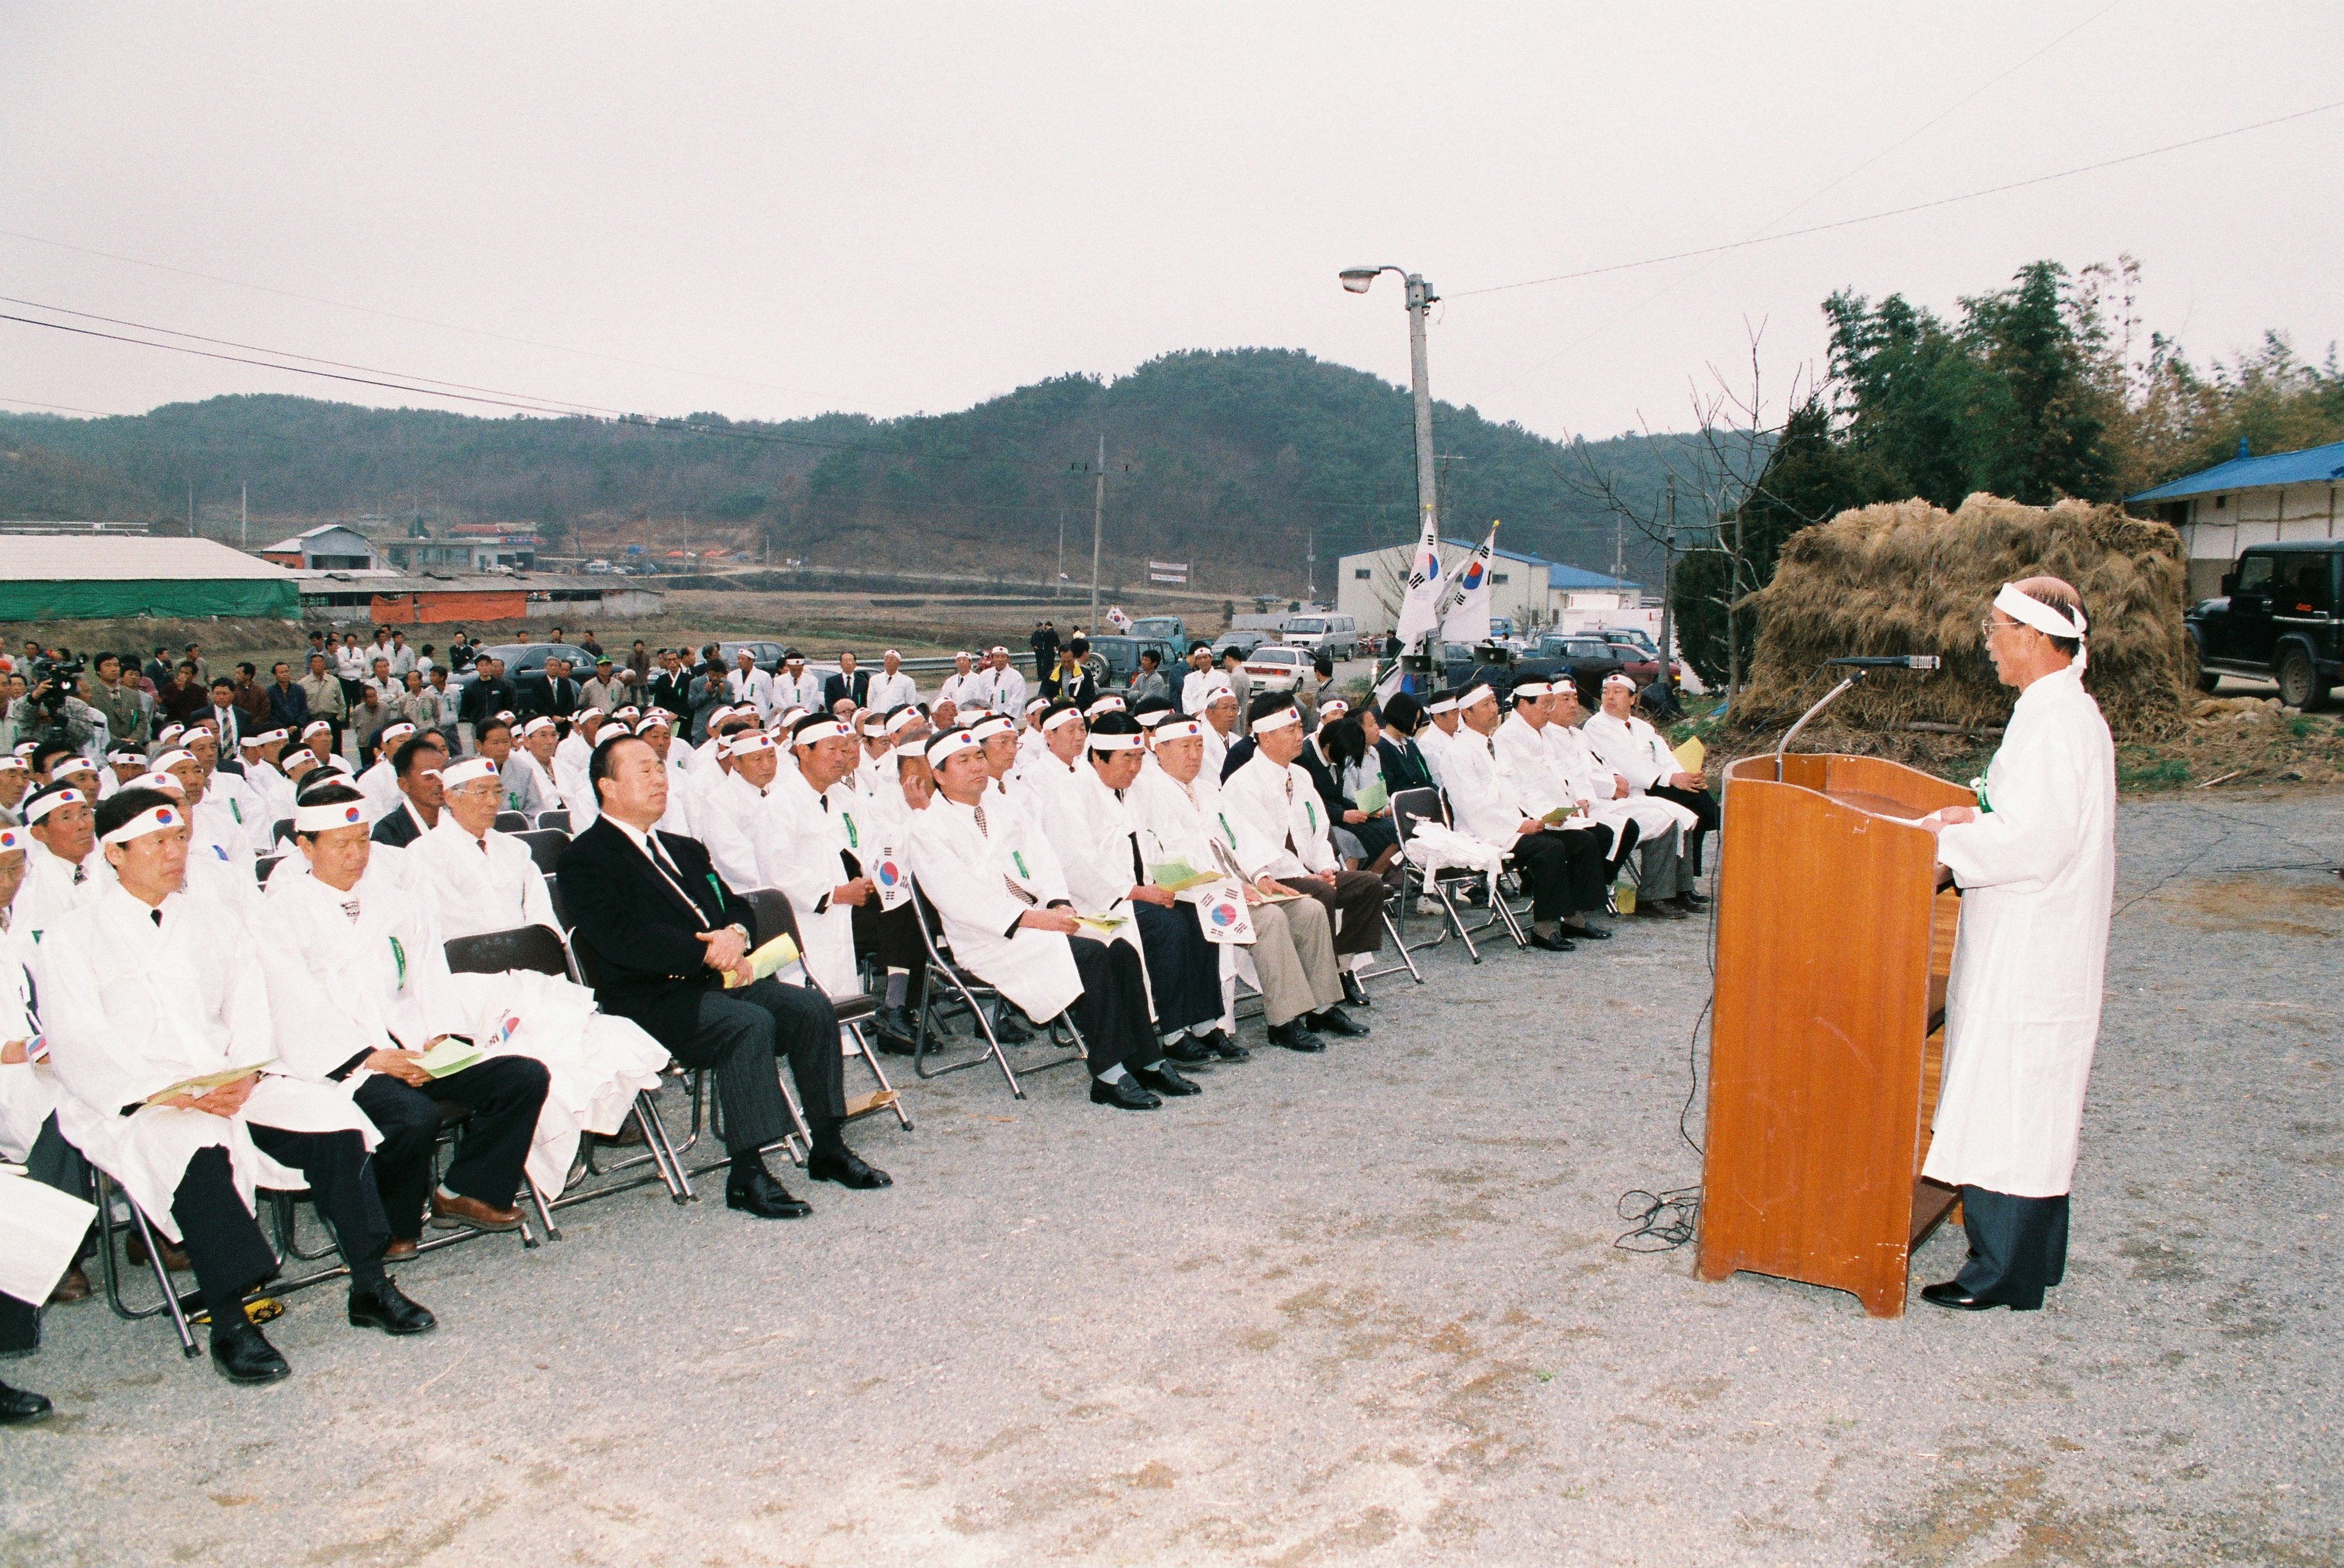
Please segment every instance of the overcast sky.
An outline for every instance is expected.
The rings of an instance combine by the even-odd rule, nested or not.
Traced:
[[[2343,98],[2344,6],[2042,0],[2016,5],[1408,6],[357,6],[126,8],[0,3],[0,229],[341,303],[335,305],[0,237],[0,294],[180,331],[609,410],[761,417],[949,410],[1056,373],[1119,373],[1169,349],[1289,346],[1406,382],[1405,317],[1393,278],[1359,298],[1339,288],[1339,268],[1390,261],[1425,273],[1443,295],[1430,337],[1434,392],[1553,436],[1687,425],[1687,385],[1746,358],[1745,322],[1762,322],[1773,391],[1822,355],[1819,301],[1841,286],[1950,308],[2042,256],[2076,267],[2130,252],[2145,268],[2139,313],[2204,360],[2285,329],[2313,359],[2344,330],[2343,110],[2032,189],[1723,255],[1505,292],[1471,291],[1872,213],[2142,151]],[[392,404],[423,399],[0,323],[0,399],[122,413],[227,391],[272,390]]]

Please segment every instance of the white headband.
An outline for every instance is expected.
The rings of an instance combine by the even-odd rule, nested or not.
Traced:
[[[882,656],[884,658],[894,658],[900,661],[901,655],[898,650],[891,648],[884,651]]]
[[[854,732],[848,724],[834,719],[828,719],[806,725],[803,731],[793,732],[791,744],[810,745],[824,741],[835,739],[855,739]]]
[[[95,774],[100,770],[86,757],[75,756],[53,764],[51,771],[53,780],[73,773],[86,771]],[[191,761],[195,760],[190,754],[181,753]]]
[[[1025,714],[1029,720],[1038,712],[1051,705],[1053,699],[1046,696],[1037,696],[1028,701],[1024,710]]]
[[[1154,736],[1158,745],[1183,738],[1202,738],[1203,724],[1197,720],[1167,717],[1155,726]]]
[[[987,651],[987,656],[999,655],[1006,655],[1008,651],[1005,645],[995,645]]]
[[[995,736],[1013,733],[1015,725],[1005,715],[994,715],[977,722],[965,732],[975,740],[981,743]]]
[[[289,738],[289,731],[284,728],[278,728],[263,732],[249,738],[245,744],[274,744],[285,741]]]
[[[304,727],[300,733],[300,739],[306,741],[314,735],[322,733],[331,735],[332,726],[327,720],[315,720]]]
[[[1458,698],[1456,705],[1460,710],[1473,706],[1485,699],[1495,700],[1495,692],[1486,683],[1479,683],[1470,688]]]
[[[982,744],[972,730],[949,731],[932,741],[926,749],[926,755],[932,768],[939,768],[953,757],[964,752],[976,747]]]
[[[56,810],[73,804],[86,804],[87,798],[82,792],[69,788],[36,798],[25,807],[25,815],[26,825],[36,824]]]
[[[157,735],[157,744],[166,745],[185,733],[186,725],[175,723],[165,726]]]
[[[1146,737],[1141,734],[1117,734],[1094,735],[1089,738],[1089,747],[1092,751],[1110,754],[1142,749]]]
[[[485,756],[476,756],[453,764],[439,772],[443,791],[457,789],[483,779],[499,778],[497,765]]]
[[[976,656],[968,651],[956,652],[954,657],[955,661],[966,659],[974,663]]]
[[[556,728],[556,721],[550,716],[541,715],[529,720],[521,728],[521,733],[525,736],[545,730]]]
[[[1320,704],[1319,711],[1322,718],[1329,718],[1349,712],[1349,705],[1347,701],[1339,698],[1329,698]]]
[[[907,706],[904,711],[884,723],[885,733],[892,736],[923,721],[924,717],[917,708]]]
[[[722,748],[722,755],[736,758],[762,752],[772,752],[774,748],[773,738],[763,732],[753,730],[742,733],[725,741]]]
[[[1147,730],[1160,732],[1160,727],[1177,715],[1170,709],[1157,709],[1136,716],[1136,722]]]
[[[1046,734],[1052,733],[1071,722],[1080,721],[1084,715],[1079,710],[1069,707],[1063,709],[1043,720],[1040,727]]]
[[[298,805],[294,814],[294,825],[296,833],[313,835],[365,824],[366,814],[364,803],[353,801],[318,804]]]
[[[1300,715],[1298,710],[1289,707],[1280,709],[1253,721],[1250,728],[1257,735],[1300,723]]]
[[[1994,608],[2054,638],[2075,639],[2081,645],[2088,626],[2080,604],[2065,612],[2031,596],[2011,583],[2004,583],[1992,603]],[[2072,663],[2079,673],[2087,666],[2087,650],[2079,645]]]
[[[182,807],[167,804],[149,808],[100,838],[99,843],[106,845],[120,845],[139,837],[185,825]]]
[[[1614,672],[1606,676],[1601,684],[1608,688],[1617,685],[1632,691],[1636,689],[1636,683],[1632,678],[1621,672]]]
[[[866,713],[861,720],[860,728],[862,734],[867,738],[884,738],[891,733],[885,719],[878,715]]]
[[[108,763],[126,763],[138,764],[143,771],[146,761],[146,754],[142,749],[133,746],[118,746],[106,754]],[[8,765],[4,762],[0,762],[0,766]],[[245,744],[256,744],[248,741]]]
[[[0,755],[0,771],[29,771],[29,764],[24,756],[12,753]],[[137,761],[144,762],[143,753],[137,755]]]
[[[387,726],[377,737],[378,747],[385,746],[416,733],[418,729],[414,724],[403,722]]]
[[[636,734],[640,735],[653,728],[672,731],[672,718],[663,710],[655,710],[644,715],[633,727]]]
[[[1515,699],[1541,697],[1548,694],[1551,689],[1549,683],[1534,680],[1516,683],[1510,689],[1510,695]]]
[[[152,789],[184,798],[185,789],[183,784],[174,775],[167,773],[151,772],[136,776],[124,784],[125,789],[144,788]]]
[[[1103,713],[1114,712],[1118,713],[1127,711],[1126,704],[1120,697],[1110,694],[1099,697],[1084,711],[1086,716],[1094,716]]]
[[[601,708],[591,706],[572,715],[573,723],[582,723],[591,719],[599,723],[606,715]]]
[[[194,763],[197,761],[192,754],[183,749],[170,749],[157,755],[152,762],[152,771],[164,772],[181,763]]]
[[[1439,715],[1455,711],[1459,704],[1459,699],[1454,696],[1447,696],[1432,701],[1425,706],[1424,711],[1428,716]]]

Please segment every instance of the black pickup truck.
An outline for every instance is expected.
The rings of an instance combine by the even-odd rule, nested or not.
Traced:
[[[2331,688],[2344,678],[2344,622],[2339,622],[2339,607],[2344,601],[2344,541],[2323,540],[2284,542],[2248,548],[2221,582],[2225,596],[2200,602],[2185,613],[2185,624],[2199,660],[2199,689],[2211,693],[2224,673],[2276,680],[2283,704],[2310,712],[2326,706]]]

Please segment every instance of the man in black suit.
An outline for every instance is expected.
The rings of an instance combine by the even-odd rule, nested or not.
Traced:
[[[480,728],[500,712],[518,712],[518,692],[514,682],[506,674],[503,660],[486,655],[477,658],[475,679],[465,690],[458,710],[460,721],[472,724],[476,736]]]
[[[789,1129],[775,1065],[776,1051],[787,1054],[813,1138],[806,1175],[864,1189],[891,1185],[889,1177],[862,1161],[842,1140],[844,1109],[839,1027],[832,1005],[813,988],[753,976],[748,962],[753,912],[718,875],[699,840],[655,831],[667,804],[668,770],[649,743],[620,731],[596,746],[587,772],[602,814],[564,850],[558,874],[576,934],[598,967],[597,1000],[605,1012],[633,1020],[687,1067],[715,1068],[732,1165],[726,1190],[727,1205],[765,1218],[793,1218],[812,1212],[765,1169],[761,1151]]]
[[[448,754],[443,738],[438,732],[426,730],[406,738],[394,748],[391,758],[401,799],[400,806],[378,821],[368,836],[373,843],[394,847],[407,847],[437,824],[443,802],[440,771],[447,765]]]
[[[862,708],[867,702],[869,673],[857,668],[854,655],[850,652],[843,652],[840,656],[840,673],[825,678],[823,688],[823,703],[825,709],[834,713],[841,700],[851,700],[856,709]]]
[[[551,657],[545,662],[543,694],[530,717],[540,713],[567,720],[577,712],[581,701],[579,684],[573,677],[569,662],[558,657]]]

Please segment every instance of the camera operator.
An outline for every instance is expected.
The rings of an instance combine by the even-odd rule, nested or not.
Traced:
[[[8,716],[14,734],[20,739],[60,738],[75,751],[89,757],[102,754],[109,733],[106,715],[80,698],[79,689],[86,665],[82,660],[50,656],[34,661],[28,673],[29,685],[25,694],[11,704]]]

